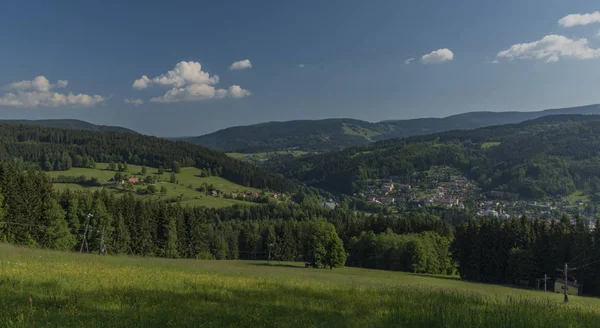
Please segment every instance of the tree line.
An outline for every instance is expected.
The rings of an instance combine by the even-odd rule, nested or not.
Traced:
[[[384,232],[389,229],[399,234],[433,231],[445,236],[452,235],[452,227],[435,216],[417,212],[410,217],[371,215],[347,209],[335,210],[326,209],[307,199],[301,204],[290,202],[212,209],[201,207],[186,207],[161,201],[149,201],[140,199],[131,194],[118,196],[105,190],[93,192],[54,192],[52,182],[44,172],[31,170],[23,172],[11,164],[1,164],[0,169],[0,240],[12,243],[64,250],[76,250],[81,244],[81,238],[88,223],[94,229],[88,234],[90,251],[99,251],[102,228],[108,253],[185,258],[244,259],[268,259],[270,254],[280,260],[307,261],[316,265],[334,267],[345,263],[352,238],[359,236],[364,231]]]
[[[99,252],[103,232],[107,253],[178,258],[219,259],[272,259],[307,262],[319,267],[335,267],[343,265],[434,274],[447,274],[457,271],[463,279],[502,284],[526,283],[532,288],[545,273],[556,277],[556,269],[566,262],[575,267],[574,278],[584,285],[584,293],[600,296],[600,244],[595,246],[600,230],[589,226],[587,221],[562,217],[549,224],[545,221],[523,217],[506,220],[474,218],[467,212],[453,211],[439,215],[423,210],[401,215],[368,214],[342,206],[334,210],[327,209],[308,199],[303,199],[301,203],[288,202],[211,209],[203,207],[185,207],[160,201],[147,201],[128,194],[119,196],[104,190],[93,192],[54,192],[50,178],[42,171],[22,171],[9,164],[0,164],[0,241],[23,245],[71,251],[80,249],[83,232],[89,224],[88,240],[90,252]]]
[[[549,222],[525,217],[513,218],[503,221],[496,219],[469,220],[459,225],[456,229],[453,248],[460,275],[464,279],[497,284],[523,284],[536,288],[536,281],[547,274],[551,277],[558,277],[557,268],[562,268],[566,262],[575,269],[569,279],[574,280],[583,285],[583,292],[590,295],[600,295],[600,243],[596,244],[600,239],[600,229],[594,224],[579,218],[571,219],[564,216]]]

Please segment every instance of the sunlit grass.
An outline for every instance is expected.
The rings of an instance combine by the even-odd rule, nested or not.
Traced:
[[[269,266],[263,261],[209,261],[99,256],[36,250],[0,244],[0,326],[25,327],[60,327],[75,326],[98,327],[145,327],[149,326],[198,327],[450,327],[597,327],[600,322],[600,300],[594,298],[572,297],[570,303],[563,304],[561,295],[464,282],[456,279],[445,279],[392,272],[347,268],[331,270],[307,269],[295,262]]]
[[[484,150],[485,150],[491,147],[499,146],[502,143],[498,142],[486,142],[482,144],[481,148]]]
[[[188,167],[181,168],[181,172],[175,175],[178,183],[170,183],[170,172],[166,171],[163,175],[158,175],[158,168],[147,168],[147,175],[155,176],[159,176],[159,181],[156,185],[160,191],[161,186],[165,186],[167,191],[165,194],[144,195],[136,197],[155,199],[181,199],[181,205],[203,206],[215,208],[225,207],[235,205],[253,205],[256,203],[214,197],[195,190],[203,184],[211,185],[225,194],[230,194],[233,192],[261,192],[258,189],[244,186],[237,184],[218,176],[200,177],[200,169]],[[75,191],[89,190],[92,191],[98,190],[103,188],[118,195],[126,194],[124,190],[114,188],[114,186],[109,180],[114,176],[116,172],[108,170],[108,163],[97,163],[96,168],[75,168],[65,171],[52,171],[47,173],[50,177],[67,176],[73,176],[78,177],[83,175],[88,178],[96,177],[103,186],[101,187],[88,187],[75,184],[65,183],[55,183],[54,188],[60,191],[68,189]],[[135,165],[128,165],[127,175],[143,178],[141,174],[142,167]]]

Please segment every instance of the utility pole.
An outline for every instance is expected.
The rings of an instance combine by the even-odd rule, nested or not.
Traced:
[[[564,268],[564,302],[568,302],[568,296],[567,292],[568,286],[568,265],[565,261]]]
[[[82,253],[84,245],[85,243],[86,251],[87,252],[89,253],[87,237],[87,234],[89,227],[90,218],[94,216],[90,213],[87,216],[87,220],[86,225],[83,236],[80,249],[80,253]]]
[[[569,268],[567,263],[565,263],[563,269],[556,269],[559,271],[563,273],[564,277],[564,302],[568,302],[568,271],[570,270],[572,271],[578,269],[573,267]]]
[[[101,239],[100,244],[99,255],[101,255],[105,254],[105,250],[104,233],[105,229],[103,226],[101,233]]]

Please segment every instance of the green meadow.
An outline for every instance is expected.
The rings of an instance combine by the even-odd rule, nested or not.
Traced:
[[[452,278],[423,276],[406,273],[349,268],[331,270],[306,268],[300,263],[267,263],[263,261],[213,261],[143,258],[55,252],[0,244],[0,326],[7,327],[286,327],[587,327],[598,327],[600,320],[600,299],[573,296],[568,304],[562,303],[562,295],[467,282]]]
[[[493,147],[499,146],[502,143],[500,142],[484,142],[481,147],[481,148],[485,150],[486,149]]]
[[[260,192],[260,190],[236,184],[223,178],[215,176],[205,177],[200,177],[200,169],[188,167],[181,168],[181,172],[176,174],[177,182],[171,184],[170,179],[171,172],[166,171],[161,175],[158,174],[158,169],[147,167],[147,175],[157,176],[159,180],[155,185],[159,191],[163,185],[167,190],[166,194],[158,193],[151,195],[139,195],[137,196],[153,199],[164,199],[180,197],[180,204],[185,205],[204,206],[217,208],[235,205],[251,205],[255,203],[219,197],[214,197],[203,192],[195,190],[203,184],[212,185],[226,195],[232,192]],[[74,191],[81,190],[96,190],[104,188],[109,191],[119,194],[127,192],[122,188],[117,188],[109,180],[115,175],[115,171],[108,170],[108,163],[98,163],[95,168],[72,168],[66,171],[52,171],[47,173],[50,177],[67,176],[71,176],[78,177],[83,175],[87,178],[96,177],[103,186],[97,187],[89,187],[71,183],[55,183],[53,187],[57,190],[62,190],[69,189]],[[142,166],[129,165],[126,174],[132,177],[136,177],[140,179],[145,178],[141,174]]]

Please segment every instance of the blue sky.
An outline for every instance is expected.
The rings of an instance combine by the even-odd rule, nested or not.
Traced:
[[[277,120],[347,117],[374,121],[422,117],[440,117],[475,110],[534,110],[600,103],[600,6],[597,1],[531,0],[484,1],[480,0],[450,1],[283,1],[19,1],[9,1],[0,3],[0,117],[10,119],[72,118],[132,128],[140,132],[160,136],[200,135],[225,127]],[[230,69],[232,63],[248,59],[237,66],[244,69]]]

